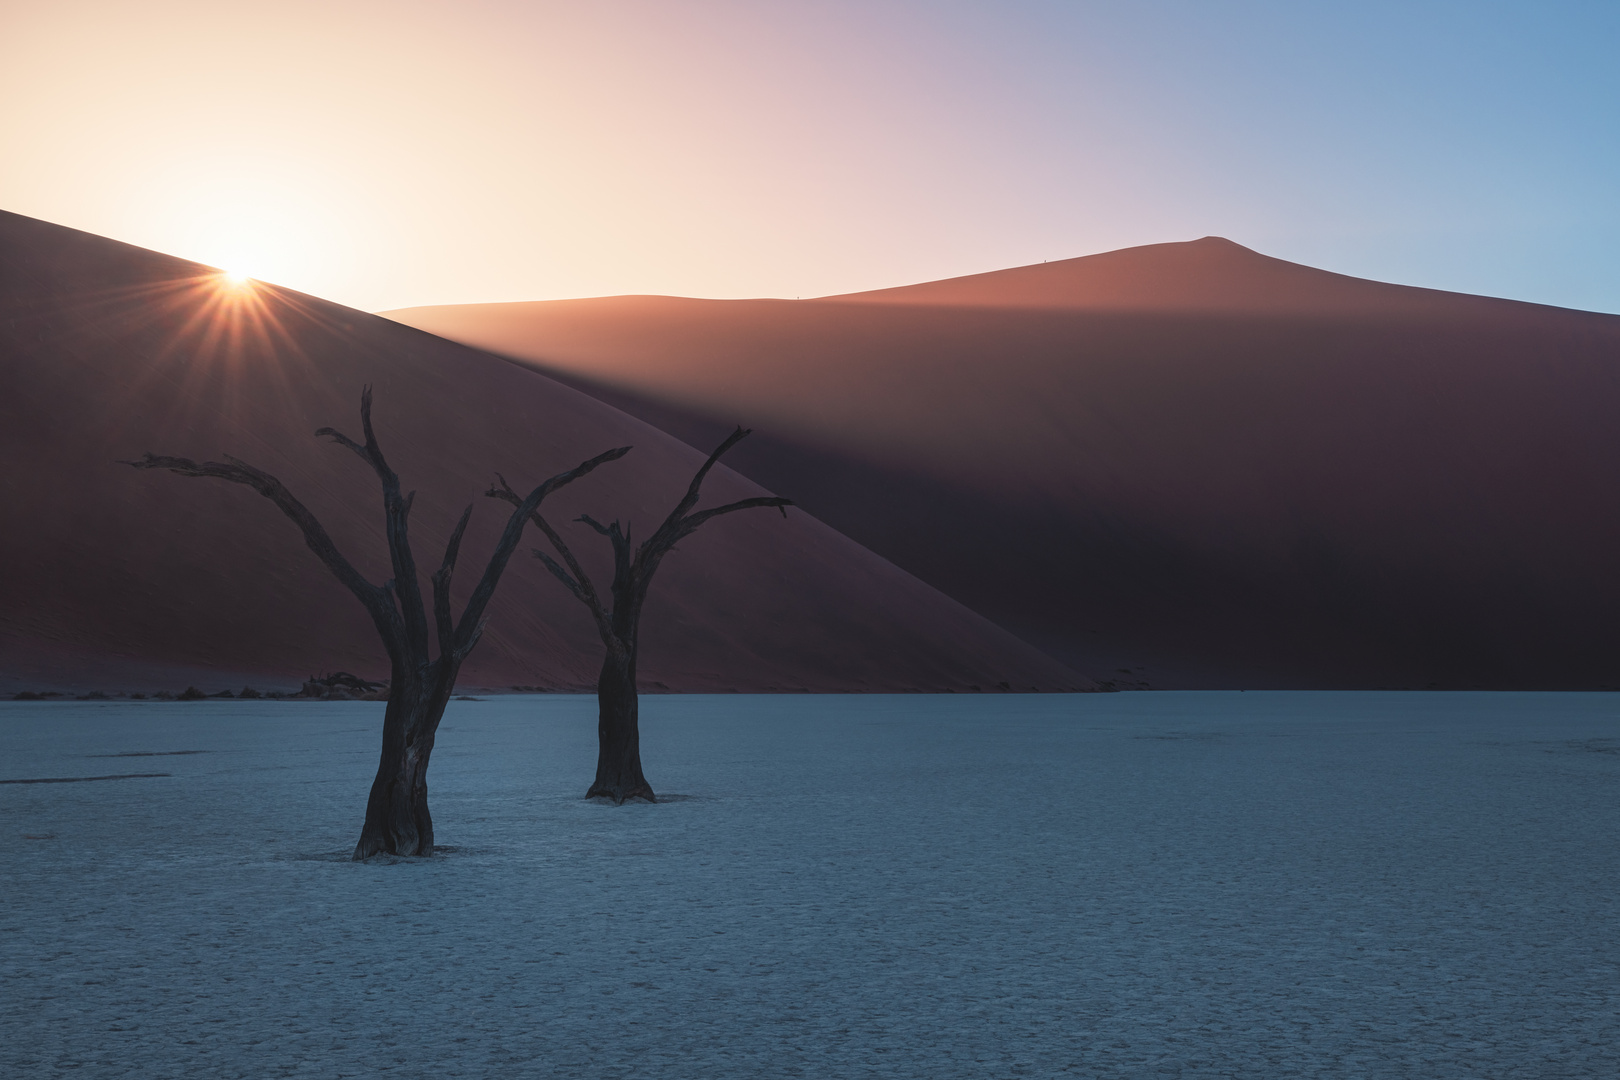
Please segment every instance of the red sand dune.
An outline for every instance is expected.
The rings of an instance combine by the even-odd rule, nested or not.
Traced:
[[[703,455],[640,421],[518,365],[368,314],[263,285],[244,298],[219,290],[219,274],[194,264],[15,215],[0,213],[0,440],[6,464],[0,558],[0,684],[7,688],[237,689],[244,680],[292,687],[322,669],[382,676],[387,668],[363,609],[320,565],[269,501],[242,487],[117,465],[146,451],[205,458],[231,453],[276,474],[314,510],[349,557],[375,581],[388,577],[377,481],[353,455],[311,434],[328,424],[357,437],[360,387],[374,384],[377,434],[406,487],[418,490],[412,521],[418,561],[436,567],[449,528],[468,501],[477,504],[460,562],[458,601],[476,580],[508,509],[481,496],[497,469],[522,488],[614,445],[636,449],[546,504],[558,523],[582,513],[630,519],[644,536],[676,501]],[[665,561],[643,620],[642,678],[645,689],[846,690],[1088,688],[1088,681],[802,512],[750,511],[711,522]],[[490,610],[490,628],[462,674],[466,686],[591,687],[601,649],[585,613],[527,552],[526,542]],[[705,505],[764,492],[722,466],[708,480]],[[602,575],[606,551],[583,526],[567,526]]]
[[[863,294],[806,301],[712,301],[647,297],[410,309],[389,317],[531,363],[684,439],[702,441],[744,416],[769,433],[740,449],[733,467],[772,489],[789,490],[816,516],[1069,664],[1120,681],[1184,687],[1595,687],[1620,685],[1620,317],[1363,281],[1276,260],[1215,237]]]

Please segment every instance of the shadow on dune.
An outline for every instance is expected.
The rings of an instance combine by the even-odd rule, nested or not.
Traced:
[[[761,429],[731,464],[861,543],[1069,664],[1124,685],[1199,687],[1598,688],[1620,686],[1620,575],[1613,556],[1620,534],[1620,317],[1361,281],[1269,258],[1211,237],[880,292],[812,301],[710,301],[652,297],[415,309],[391,316],[513,357],[700,446],[743,414]]]

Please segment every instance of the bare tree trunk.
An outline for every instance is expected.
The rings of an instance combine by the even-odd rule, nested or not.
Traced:
[[[599,721],[599,755],[596,779],[585,797],[607,796],[620,805],[633,797],[656,803],[656,796],[643,774],[639,751],[638,701],[634,649],[610,649],[604,661],[598,683]]]
[[[247,485],[275,503],[302,531],[306,544],[367,609],[391,661],[391,681],[378,771],[369,796],[364,826],[353,857],[358,861],[380,853],[427,856],[433,852],[434,839],[425,778],[437,729],[462,664],[477,643],[485,627],[484,614],[527,522],[549,493],[628,453],[628,446],[611,450],[545,481],[517,503],[479,581],[456,620],[451,603],[451,579],[472,507],[467,507],[449,538],[440,568],[432,577],[433,617],[429,620],[407,530],[415,493],[403,494],[398,478],[383,455],[371,422],[371,388],[361,392],[363,445],[328,427],[315,432],[354,452],[373,469],[382,485],[386,532],[394,577],[380,585],[368,581],[341,553],[314,515],[274,476],[231,457],[219,463],[150,454],[125,463],[140,469],[166,469],[186,476],[214,478]],[[430,636],[437,631],[438,658],[431,661]]]
[[[681,540],[711,518],[750,508],[777,507],[785,517],[792,500],[774,496],[750,498],[694,513],[704,479],[722,455],[750,432],[739,426],[709,457],[693,478],[683,499],[648,540],[632,553],[629,523],[603,525],[587,514],[576,519],[610,540],[614,555],[614,574],[610,588],[611,606],[605,605],[595,586],[558,532],[535,509],[527,512],[564,561],[562,565],[539,549],[533,553],[591,613],[607,651],[599,678],[599,758],[596,778],[586,797],[606,796],[618,803],[637,797],[656,803],[656,799],[642,772],[639,743],[636,661],[639,620],[650,582],[662,558]],[[498,487],[492,486],[485,495],[520,506],[520,496],[497,474]]]
[[[432,854],[435,840],[425,780],[438,726],[452,690],[453,680],[434,680],[424,687],[413,679],[399,679],[396,673],[385,714],[382,747],[378,769],[368,799],[364,825],[353,856],[357,861],[382,853],[404,856]]]

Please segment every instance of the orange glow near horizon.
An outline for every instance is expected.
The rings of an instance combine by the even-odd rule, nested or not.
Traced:
[[[75,322],[86,329],[106,327],[111,333],[131,333],[154,346],[131,358],[125,383],[108,382],[108,393],[158,404],[168,419],[135,413],[114,415],[108,422],[116,428],[127,424],[132,431],[148,424],[186,426],[191,410],[223,411],[232,421],[251,413],[288,407],[296,396],[293,388],[309,379],[308,362],[295,338],[301,325],[330,318],[330,309],[251,278],[239,285],[217,269],[84,293],[73,310]]]

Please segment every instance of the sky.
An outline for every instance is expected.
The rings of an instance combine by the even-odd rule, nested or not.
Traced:
[[[1620,3],[1263,0],[659,2],[507,0],[239,3],[229,0],[0,0],[0,207],[244,273],[362,308],[642,293],[719,297],[823,295],[904,284],[1138,245],[1219,235],[1276,256],[1357,276],[1620,313]]]

